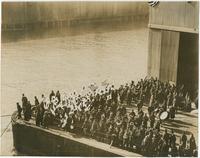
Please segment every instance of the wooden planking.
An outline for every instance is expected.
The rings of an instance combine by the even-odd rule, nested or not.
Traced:
[[[199,30],[197,29],[185,27],[170,26],[162,25],[152,24],[148,24],[149,29],[150,28],[157,29],[168,30],[181,32],[194,33],[198,34],[199,32]]]
[[[160,79],[163,81],[171,81],[176,83],[177,79],[177,73],[178,57],[179,43],[180,33],[178,32],[168,31],[164,31],[163,29],[162,34],[162,45],[161,50],[160,67]]]
[[[149,24],[164,25],[169,26],[173,26],[185,28],[189,28],[198,29],[199,11],[198,6],[199,6],[198,2],[193,1],[190,3],[186,2],[161,2],[156,6],[154,7],[150,7],[150,13]]]
[[[198,2],[196,6],[195,4],[195,21],[194,26],[198,26],[197,28],[199,29],[199,4]]]
[[[150,29],[149,32],[149,44],[148,61],[148,74],[149,76],[158,77],[159,79],[160,62],[161,46],[161,31],[159,30],[154,29]]]

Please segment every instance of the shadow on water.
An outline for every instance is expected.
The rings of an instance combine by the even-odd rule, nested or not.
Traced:
[[[2,32],[2,43],[13,42],[15,42],[25,40],[32,40],[50,38],[58,37],[71,36],[80,35],[82,34],[95,33],[93,32],[100,33],[118,31],[130,30],[143,28],[147,27],[148,19],[148,17],[118,17],[120,18],[105,19],[101,20],[97,19],[97,20],[94,19],[90,21],[91,20],[81,20],[83,21],[78,20],[78,21],[74,20],[69,22],[65,21],[59,23],[55,21],[54,22],[42,23],[36,23],[28,24],[18,29],[14,29],[4,30]]]

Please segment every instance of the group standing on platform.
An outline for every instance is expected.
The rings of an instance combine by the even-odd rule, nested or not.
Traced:
[[[40,102],[36,96],[34,97],[35,103],[33,108],[30,103],[23,93],[22,98],[22,108],[17,102],[18,117],[21,118],[21,112],[23,112],[24,120],[29,121],[33,114],[35,117],[36,125],[46,128],[50,126],[56,125],[60,128],[67,131],[91,137],[99,141],[107,143],[111,146],[116,146],[128,150],[138,152],[145,156],[182,156],[197,156],[197,149],[195,139],[192,133],[189,139],[185,132],[183,133],[179,143],[177,143],[176,136],[173,130],[165,129],[164,133],[160,126],[165,119],[171,119],[172,122],[175,117],[177,110],[181,110],[190,111],[192,102],[189,93],[184,88],[184,86],[177,87],[166,82],[165,83],[153,78],[148,79],[146,78],[141,80],[136,84],[132,80],[130,84],[121,85],[117,90],[113,85],[105,85],[104,89],[99,89],[93,85],[91,86],[88,92],[84,86],[81,95],[75,92],[69,95],[62,96],[58,90],[55,94],[53,90],[48,97],[42,96]],[[147,112],[144,111],[144,106],[147,106]],[[165,112],[167,118],[163,119]]]

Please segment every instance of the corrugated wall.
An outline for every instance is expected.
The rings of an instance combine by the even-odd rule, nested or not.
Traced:
[[[198,1],[191,1],[189,4],[188,1],[182,2],[166,2],[160,1],[160,2],[157,6],[153,7],[150,7],[149,25],[150,24],[161,25],[166,27],[167,26],[174,26],[184,30],[185,28],[187,29],[191,29],[198,30],[199,18],[199,5]]]
[[[159,78],[160,70],[159,72],[160,63],[161,47],[161,31],[159,30],[154,29],[150,29],[149,34],[149,45],[148,62],[148,75]]]
[[[171,81],[176,83],[177,79],[177,69],[178,59],[179,39],[179,32],[167,31],[164,30],[150,29],[149,40],[148,69],[148,75],[151,76],[156,77],[163,81]]]
[[[179,41],[179,37],[180,33],[179,32],[169,31],[164,31],[163,29],[162,34],[162,44],[161,51],[160,68],[160,79],[163,81],[172,81],[176,83],[177,79],[177,75],[178,57]]]

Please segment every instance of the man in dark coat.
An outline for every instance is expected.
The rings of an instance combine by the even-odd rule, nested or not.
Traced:
[[[181,138],[181,143],[185,149],[187,140],[187,138],[185,130]]]
[[[171,147],[171,156],[174,157],[178,156],[178,150],[175,144],[174,143]]]
[[[48,128],[49,124],[49,118],[50,120],[49,113],[50,112],[46,111],[44,113],[43,120],[43,124],[44,128]]]
[[[45,110],[44,107],[44,102],[42,102],[37,106],[36,119],[36,125],[39,126],[43,125],[43,118]]]
[[[53,90],[52,90],[49,96],[50,101],[51,101],[53,96],[55,96],[55,94]]]
[[[150,127],[153,128],[154,126],[155,121],[155,117],[154,113],[152,113],[149,119],[150,119]]]
[[[185,155],[185,148],[182,143],[181,145],[180,143],[178,151],[179,152],[179,156],[182,157]]]
[[[28,101],[27,96],[26,98],[24,94],[22,94],[22,108],[24,116],[25,116],[25,115],[27,108],[27,103]]]
[[[71,132],[69,131],[71,131],[71,127],[73,119],[71,113],[67,119],[66,130],[67,131]]]
[[[196,144],[195,139],[193,134],[192,134],[189,141],[190,143],[190,149],[192,153],[196,148]]]
[[[171,106],[169,109],[169,110],[170,117],[173,121],[175,117],[176,110],[174,106]]]
[[[31,104],[29,100],[27,103],[27,114],[26,112],[27,116],[27,117],[28,122],[31,118],[32,113],[31,108]]]
[[[17,107],[18,115],[18,119],[22,118],[21,117],[22,108],[21,107],[17,101]]]
[[[163,157],[168,157],[169,151],[169,146],[164,140],[163,146],[162,144],[161,155]]]
[[[151,149],[152,143],[153,133],[151,130],[148,135],[143,139],[144,143],[143,141],[143,147],[145,150],[144,149],[145,153],[144,151],[145,156],[149,156],[148,157],[150,156],[151,158],[152,154],[151,156],[152,152],[152,147]]]
[[[170,136],[168,132],[167,133],[167,129],[165,129],[165,134],[164,132],[163,138],[167,146],[168,145],[169,145],[170,140]]]
[[[56,96],[58,100],[58,104],[59,104],[61,100],[61,96],[59,90],[56,92]]]
[[[36,107],[36,126],[41,126],[42,124],[43,117],[44,111],[44,107],[42,107],[42,102],[40,105],[39,103]]]
[[[171,131],[170,140],[170,147],[172,147],[176,145],[176,137],[173,130]]]
[[[25,107],[28,101],[27,97],[23,94],[22,95],[22,107]]]
[[[37,107],[39,104],[38,98],[36,96],[34,97],[35,101],[35,106]]]
[[[147,128],[147,124],[149,119],[146,113],[145,114],[143,117],[143,122],[142,123],[144,128]]]
[[[127,93],[127,105],[130,106],[132,101],[132,93],[130,89],[129,89]]]
[[[138,104],[137,105],[138,111],[140,111],[142,109],[143,105],[143,100],[140,100]]]

